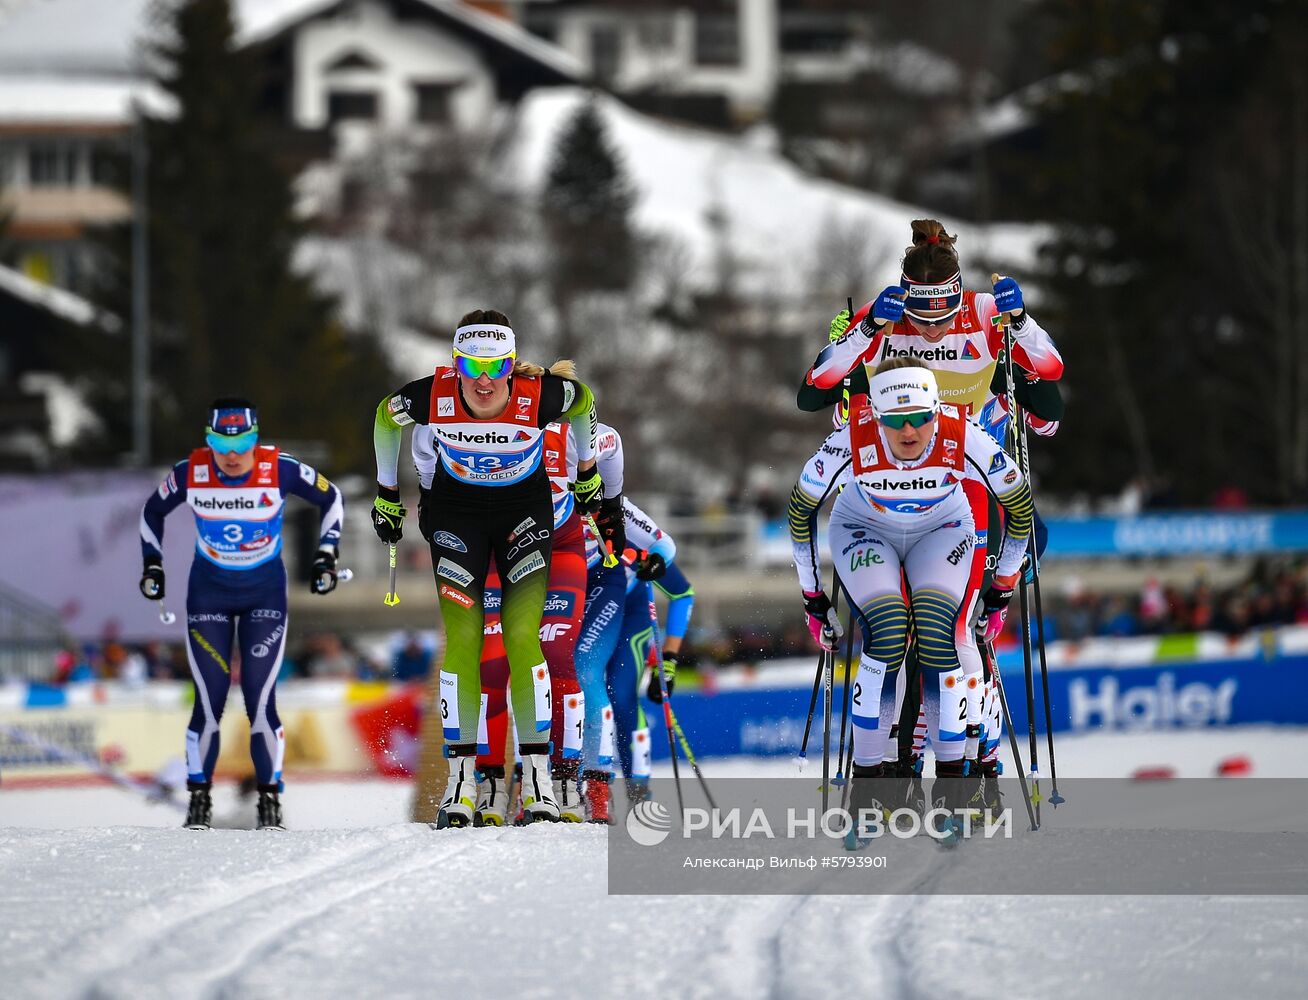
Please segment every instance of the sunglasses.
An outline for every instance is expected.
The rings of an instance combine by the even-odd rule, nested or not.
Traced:
[[[881,414],[876,415],[878,422],[890,429],[902,429],[906,424],[915,428],[923,427],[935,419],[936,414],[934,410]]]
[[[952,324],[957,314],[957,309],[945,316],[934,318],[925,318],[911,312],[907,312],[908,317],[919,326],[932,328]]]
[[[209,428],[206,433],[206,442],[215,453],[222,454],[244,454],[248,452],[257,444],[259,430],[255,428],[238,435],[229,436],[216,434]]]
[[[455,369],[462,375],[470,379],[477,379],[480,375],[485,374],[492,380],[496,380],[507,377],[512,371],[515,357],[510,356],[493,359],[482,359],[470,357],[462,354],[454,354]]]

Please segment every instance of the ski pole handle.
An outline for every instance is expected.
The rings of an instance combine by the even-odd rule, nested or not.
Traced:
[[[393,542],[388,544],[389,554],[389,584],[388,591],[384,599],[385,607],[395,607],[400,601],[397,591],[397,544]]]
[[[999,323],[1001,330],[1006,330],[1012,322],[1012,314],[1008,312],[1003,312],[999,314]],[[993,272],[990,276],[992,287],[999,282],[1001,277],[997,272]]]
[[[606,569],[617,565],[619,561],[617,555],[613,553],[603,536],[596,522],[593,514],[587,513],[582,516],[594,534],[603,556],[602,564]]]

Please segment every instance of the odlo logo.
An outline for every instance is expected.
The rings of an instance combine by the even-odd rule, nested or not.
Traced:
[[[639,846],[652,847],[662,843],[671,833],[671,819],[666,807],[657,801],[645,800],[637,803],[628,813],[625,824],[628,835]]]

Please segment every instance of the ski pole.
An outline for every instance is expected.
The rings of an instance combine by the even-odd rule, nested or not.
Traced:
[[[583,514],[583,519],[594,534],[602,555],[602,565],[606,568],[612,568],[618,564],[619,558],[611,549],[608,543],[604,540],[593,514]]]
[[[675,714],[669,705],[669,713],[671,717],[673,726],[683,753],[687,759],[709,803],[711,809],[716,810],[717,806],[710,792],[706,781],[699,767],[688,740]],[[666,688],[665,689],[665,700],[667,699]]]
[[[796,767],[801,774],[804,770],[807,763],[807,748],[822,680],[826,658],[826,649],[820,649],[808,711],[800,750],[795,760]],[[837,584],[839,579],[833,566],[832,583],[833,598],[832,603],[833,610],[837,607],[839,596]]]
[[[1016,398],[1013,359],[1014,345],[1010,312],[999,313],[999,322],[1003,332],[1005,380],[1009,414],[1009,432],[1020,471],[1030,488],[1030,465],[1022,409]],[[1029,606],[1026,580],[1020,582],[1020,601],[1024,666],[1024,681],[1027,700],[1029,747],[1031,762],[1031,778],[1037,822],[1041,798],[1039,790],[1037,736],[1036,731]],[[1000,280],[998,273],[991,273],[992,286]]]
[[[393,542],[388,545],[389,553],[389,584],[388,591],[384,599],[384,604],[389,607],[395,607],[400,601],[397,591],[397,544]]]
[[[668,726],[669,739],[674,731],[683,752],[703,790],[711,809],[716,810],[717,807],[684,733],[672,709],[670,692],[663,658],[660,653],[658,657],[658,668],[665,709],[665,722]],[[653,590],[650,586],[650,598],[648,602],[651,624],[652,645],[651,655],[655,649],[661,650],[663,641],[658,622],[657,610],[653,597]],[[680,802],[681,791],[678,778],[678,794]],[[675,753],[674,755],[674,776],[675,772]]]
[[[854,626],[854,616],[852,602],[848,614],[846,653],[844,667],[845,675],[840,726],[839,748],[837,755],[837,772],[833,782],[838,787],[846,783],[846,770],[843,766],[845,754],[846,733],[849,717],[851,690],[850,668],[852,660],[852,653]],[[852,750],[852,733],[849,743]]]
[[[1005,727],[1008,733],[1011,751],[1032,831],[1037,831],[1040,827],[1027,784],[1020,756],[1020,751],[1014,730],[1000,670],[991,643],[985,643],[991,674],[1001,705]]]
[[[1049,673],[1047,664],[1038,558],[1033,558],[1033,585],[1034,603],[1038,632],[1038,646],[1045,715],[1047,742],[1052,788],[1049,800],[1055,808],[1065,800],[1058,790],[1051,703],[1049,688]],[[1031,554],[1035,557],[1034,535],[1031,544]]]

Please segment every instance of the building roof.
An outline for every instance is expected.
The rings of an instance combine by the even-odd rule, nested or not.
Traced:
[[[12,0],[0,8],[0,74],[41,73],[144,76],[141,43],[148,34],[155,0]],[[587,76],[584,67],[568,53],[513,23],[454,0],[390,0],[410,6],[458,30],[463,35],[535,63],[568,82],[580,82]],[[232,0],[240,44],[266,40],[342,4],[346,0]]]
[[[0,295],[8,295],[61,319],[79,326],[97,326],[106,332],[115,333],[121,331],[122,323],[118,317],[102,310],[75,293],[40,283],[11,268],[0,265]]]
[[[89,75],[69,76],[43,73],[0,73],[0,129],[11,130],[15,127],[47,125],[52,122],[83,128],[118,128],[132,121],[132,103],[137,100],[149,111],[156,114],[168,114],[172,106],[171,98],[155,86],[137,79],[113,75]]]

